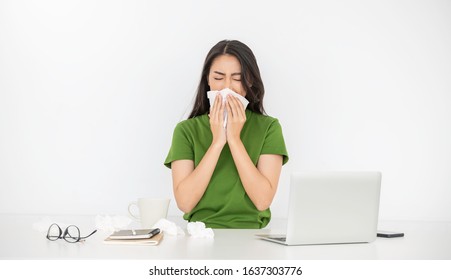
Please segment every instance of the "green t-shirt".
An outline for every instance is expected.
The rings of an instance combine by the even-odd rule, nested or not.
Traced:
[[[257,209],[246,193],[241,181],[228,145],[226,144],[221,153],[207,188],[204,194],[196,206],[189,213],[185,213],[184,219],[191,222],[198,221],[204,222],[208,228],[263,228],[269,223],[271,216],[270,208],[263,211]],[[283,165],[288,161],[288,154],[286,149],[281,127],[277,119],[246,110],[246,121],[241,132],[241,139],[253,163],[256,165],[261,154],[277,154],[283,156]],[[208,115],[204,114],[178,123],[173,134],[172,145],[164,164],[170,168],[173,161],[185,159],[193,161],[196,168],[213,141]]]

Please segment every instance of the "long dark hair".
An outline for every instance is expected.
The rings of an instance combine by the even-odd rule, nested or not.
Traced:
[[[210,90],[208,83],[208,77],[213,60],[220,55],[227,54],[235,56],[239,61],[241,65],[241,81],[246,93],[246,98],[249,102],[247,109],[260,114],[266,114],[263,107],[264,87],[256,59],[252,51],[248,46],[241,42],[236,40],[224,40],[217,43],[209,52],[205,60],[199,85],[197,89],[197,93],[194,104],[193,109],[188,118],[192,118],[207,113],[209,110],[209,103],[206,92]]]

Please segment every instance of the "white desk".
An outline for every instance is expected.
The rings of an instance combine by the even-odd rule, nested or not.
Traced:
[[[185,236],[170,236],[166,235],[159,246],[147,246],[109,245],[102,243],[107,233],[99,231],[82,243],[71,244],[62,240],[54,241],[48,241],[44,233],[33,230],[32,224],[40,220],[44,216],[28,215],[12,215],[0,214],[0,259],[151,259],[251,259],[328,259],[332,260],[339,259],[451,259],[451,222],[433,222],[381,221],[379,225],[379,229],[405,232],[405,237],[392,239],[378,238],[375,242],[367,244],[324,245],[306,246],[285,246],[257,239],[254,234],[261,233],[283,233],[286,221],[274,219],[267,229],[259,230],[214,229],[215,239],[202,239]],[[82,235],[86,235],[95,229],[94,216],[50,216],[57,222],[77,225],[80,229]],[[178,217],[169,217],[169,219],[175,221],[185,229],[187,224]]]

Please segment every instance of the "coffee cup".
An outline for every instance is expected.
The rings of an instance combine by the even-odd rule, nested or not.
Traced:
[[[160,199],[152,198],[140,198],[136,201],[130,202],[128,206],[128,211],[130,216],[136,221],[141,223],[142,228],[151,228],[159,220],[167,217],[167,213],[170,201],[169,198]],[[139,213],[137,214],[137,209]]]

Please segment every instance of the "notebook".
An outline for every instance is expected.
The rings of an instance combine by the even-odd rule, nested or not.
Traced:
[[[377,234],[377,230],[381,181],[381,172],[359,172],[309,172],[295,173],[291,174],[289,207],[286,234],[282,235],[262,234],[257,236],[262,239],[286,245],[340,244],[345,243],[361,243],[375,241]]]
[[[107,237],[104,241],[105,244],[110,244],[129,245],[154,245],[152,246],[158,245],[161,241],[163,237],[163,233],[158,233],[150,238],[134,239],[113,239],[109,237]]]

